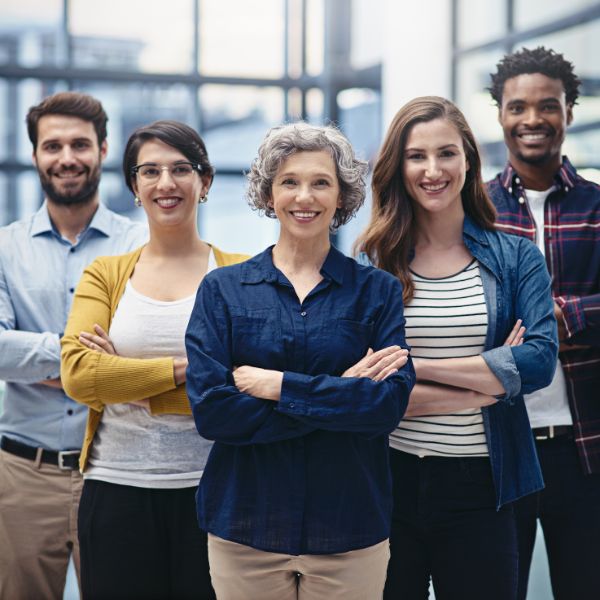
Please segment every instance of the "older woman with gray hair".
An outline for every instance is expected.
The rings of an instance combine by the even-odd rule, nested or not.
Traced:
[[[406,349],[401,284],[386,272],[359,265],[331,246],[330,231],[349,220],[364,201],[366,164],[356,159],[348,141],[337,129],[297,123],[274,128],[267,134],[249,174],[248,199],[253,206],[281,222],[278,243],[246,262],[207,274],[199,290],[186,336],[188,358],[187,389],[199,434],[215,441],[196,497],[200,526],[209,532],[209,557],[212,582],[219,600],[354,599],[374,599],[382,596],[389,554],[391,493],[387,446],[388,436],[404,413],[415,375]]]

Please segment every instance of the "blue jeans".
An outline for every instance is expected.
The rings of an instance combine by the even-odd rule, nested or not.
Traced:
[[[519,546],[519,600],[525,600],[532,554],[536,535],[537,519],[539,518],[543,531],[548,557],[553,594],[556,600],[584,600],[598,597],[600,591],[600,474],[584,475],[573,439],[569,437],[538,441],[537,448],[546,487],[541,491],[514,502]]]
[[[390,540],[391,554],[384,596],[384,600],[420,600],[428,597],[429,580],[432,579],[437,600],[512,600],[516,599],[518,557],[515,519],[512,504],[507,504],[497,511],[489,458],[471,458],[419,457],[390,449],[390,457],[393,481],[394,505]]]

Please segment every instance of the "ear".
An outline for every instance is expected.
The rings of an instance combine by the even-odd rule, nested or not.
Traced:
[[[336,205],[337,209],[341,209],[343,206],[343,201],[341,193],[338,197],[338,199]]]
[[[133,176],[133,180],[132,178],[131,183],[135,196],[138,197],[139,197],[139,192],[137,182],[137,177]]]
[[[38,166],[36,154],[36,150],[34,149],[32,153],[32,161],[33,165],[37,168]]]
[[[466,160],[466,171],[469,171],[470,169],[470,164],[468,160]]]
[[[573,120],[573,103],[572,105],[571,103],[567,105],[566,113],[567,121],[567,125],[570,126]]]
[[[108,147],[107,142],[105,139],[100,146],[100,155],[102,162],[106,159]]]

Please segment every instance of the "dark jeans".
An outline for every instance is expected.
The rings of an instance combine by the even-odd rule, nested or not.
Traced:
[[[515,521],[512,505],[505,505],[497,512],[489,458],[470,458],[418,457],[391,449],[390,455],[393,482],[394,504],[390,542],[391,554],[384,596],[385,600],[421,600],[428,597],[429,581],[432,577],[436,600],[511,600],[516,599],[518,558]]]
[[[215,599],[209,574],[206,534],[199,529],[196,518],[195,487],[176,489],[154,489],[117,485],[100,481],[85,480],[79,508],[78,525],[81,556],[82,594],[84,600],[141,599],[145,600],[186,599]]]
[[[538,517],[542,526],[548,557],[553,593],[556,600],[581,600],[594,599],[600,597],[600,474],[584,475],[573,438],[556,438],[537,442],[537,449],[546,486],[542,491],[519,500],[514,504],[517,521],[517,529],[519,544],[519,599],[524,600],[527,595],[527,586]]]

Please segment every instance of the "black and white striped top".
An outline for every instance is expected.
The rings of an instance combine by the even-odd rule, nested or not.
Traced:
[[[478,263],[474,259],[464,270],[452,276],[432,279],[412,273],[415,289],[414,296],[405,308],[407,342],[412,346],[411,355],[416,358],[443,358],[464,357],[480,354],[484,349],[488,320],[483,287]],[[396,430],[390,436],[390,445],[396,449],[421,456],[487,456],[488,452],[481,409],[467,409],[452,413],[403,419]]]

